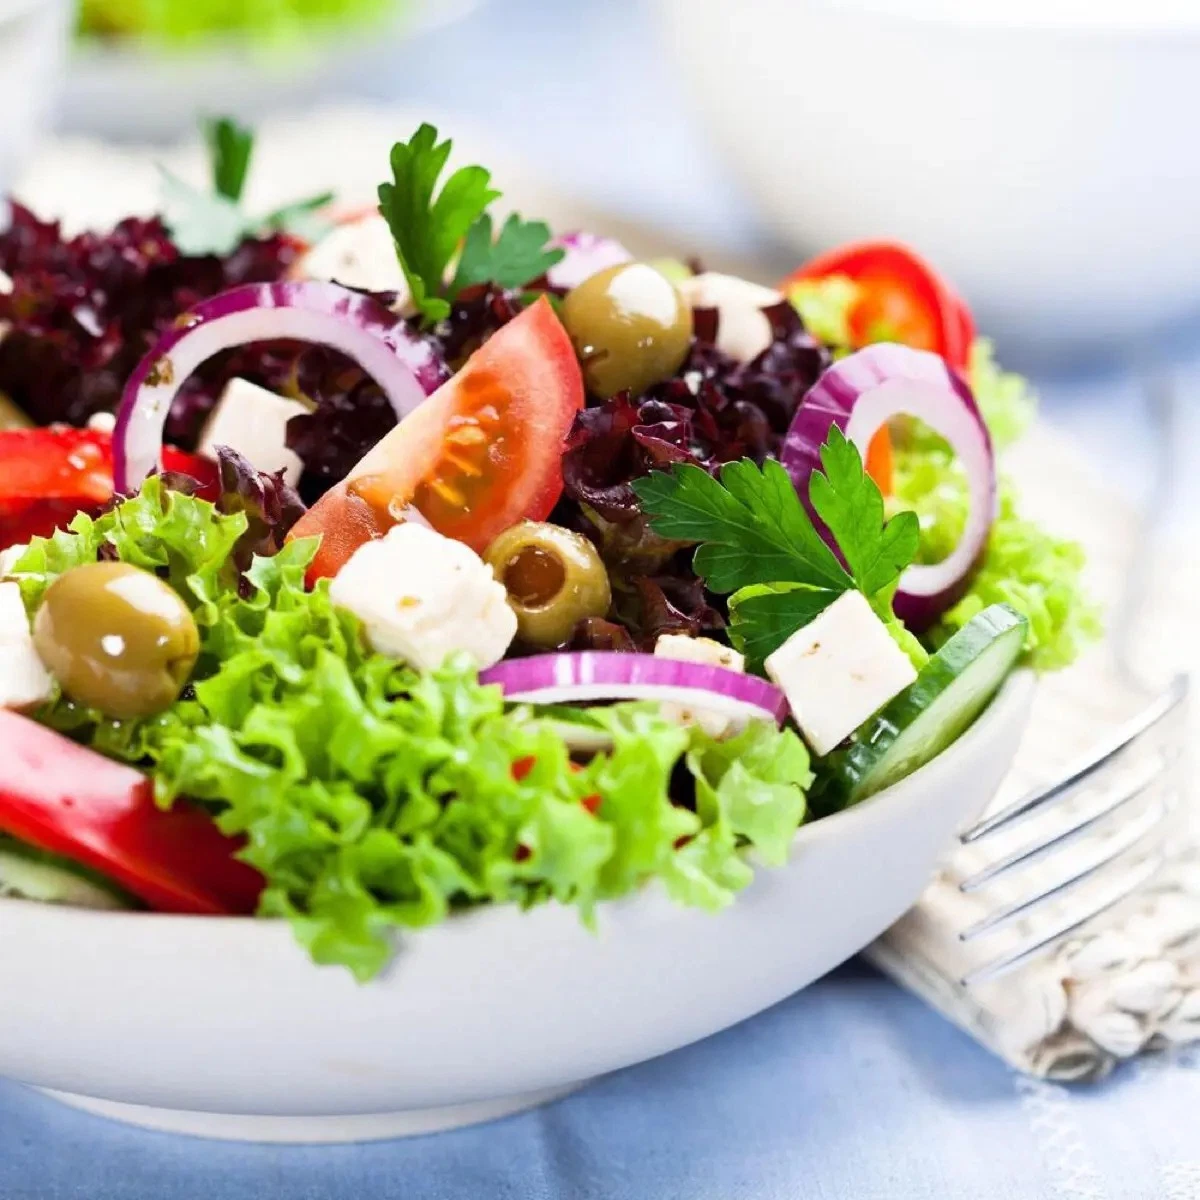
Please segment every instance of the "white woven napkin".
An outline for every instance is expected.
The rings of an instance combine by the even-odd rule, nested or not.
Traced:
[[[960,895],[955,881],[979,866],[979,853],[955,854],[916,908],[868,952],[874,961],[1014,1065],[1026,1071],[1058,1078],[1091,1078],[1150,1044],[1200,1039],[1200,860],[1186,831],[1179,833],[1172,863],[1134,899],[1045,959],[983,987],[965,991],[957,982],[974,961],[957,935],[987,910],[988,901]],[[294,197],[335,187],[347,203],[370,202],[392,142],[434,115],[342,104],[271,122],[261,128],[247,205],[265,211]],[[1012,453],[1006,467],[1019,484],[1025,507],[1057,531],[1079,539],[1088,548],[1093,585],[1102,599],[1116,601],[1139,534],[1135,511],[1093,474],[1078,447],[1043,424]],[[202,154],[195,144],[168,152],[109,147],[75,139],[47,144],[16,191],[41,214],[60,216],[71,230],[108,225],[128,214],[154,212],[158,190],[157,161],[199,181],[203,176]],[[1070,670],[1041,685],[1028,735],[998,804],[1056,774],[1134,712],[1146,698],[1118,680],[1103,646]],[[678,244],[679,239],[596,212],[542,182],[489,139],[465,129],[454,119],[457,157],[490,163],[505,192],[505,203],[547,219],[557,228],[598,227],[619,237],[637,254],[695,253],[705,248]],[[1165,680],[1182,666],[1200,666],[1200,640],[1190,627],[1195,596],[1200,595],[1200,562],[1182,537],[1176,549],[1165,548],[1149,617],[1143,624],[1137,652],[1147,675]],[[754,274],[753,269],[704,252],[712,267]]]
[[[958,983],[971,968],[1005,947],[984,939],[981,948],[960,941],[959,932],[1038,881],[1054,882],[1052,860],[1033,868],[998,896],[962,895],[956,884],[992,857],[974,846],[956,851],[915,909],[867,952],[876,963],[1019,1069],[1058,1079],[1099,1079],[1117,1062],[1149,1047],[1200,1040],[1200,861],[1194,783],[1185,772],[1186,757],[1173,778],[1187,793],[1171,824],[1147,836],[1145,846],[1165,852],[1167,864],[1131,897],[1050,954],[991,982],[967,989]],[[1028,437],[1008,462],[1026,507],[1057,530],[1075,537],[1087,547],[1093,588],[1110,607],[1119,601],[1142,529],[1129,504],[1095,476],[1076,445],[1044,425]],[[1110,650],[1102,646],[1068,671],[1042,681],[1027,737],[993,810],[1080,759],[1147,701],[1148,694],[1117,678]],[[1156,549],[1148,603],[1134,634],[1135,657],[1148,679],[1166,683],[1178,670],[1200,667],[1200,641],[1195,628],[1195,600],[1200,573],[1195,551],[1181,530]],[[1068,816],[1059,806],[1003,848],[1054,834]],[[1082,866],[1108,831],[1083,840],[1068,853]],[[1194,710],[1177,743],[1194,741],[1197,714]],[[1013,940],[1037,939],[1040,923],[1034,919]],[[1124,819],[1136,821],[1140,810],[1135,802]],[[1089,886],[1103,888],[1110,875]],[[1047,929],[1053,908],[1041,921]]]

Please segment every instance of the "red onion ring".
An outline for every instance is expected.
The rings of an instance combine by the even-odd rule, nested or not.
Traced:
[[[901,576],[895,602],[896,613],[916,632],[927,628],[964,593],[975,565],[984,551],[997,508],[997,482],[993,449],[988,428],[967,383],[939,355],[896,344],[884,343],[867,347],[830,366],[804,398],[785,439],[780,457],[802,497],[807,497],[809,478],[820,466],[820,450],[833,423],[865,454],[873,436],[892,416],[907,415],[920,419],[948,442],[962,466],[969,488],[969,515],[960,542],[941,563],[910,566]]]
[[[136,492],[145,478],[158,469],[165,423],[178,389],[204,362],[221,351],[250,343],[273,340],[292,340],[325,345],[347,354],[381,386],[401,421],[450,375],[429,343],[410,333],[402,320],[371,297],[331,283],[315,281],[295,281],[237,287],[205,300],[177,319],[135,369],[124,390],[114,435],[114,482],[117,493]]]
[[[550,247],[564,250],[564,257],[547,271],[547,281],[553,288],[570,290],[601,270],[632,261],[633,255],[614,239],[581,231],[576,231],[559,236],[550,242]]]
[[[784,693],[763,679],[718,667],[638,653],[593,651],[556,653],[503,661],[480,674],[481,683],[501,685],[507,699],[545,704],[633,699],[677,703],[744,719],[769,719],[781,724],[789,709]]]

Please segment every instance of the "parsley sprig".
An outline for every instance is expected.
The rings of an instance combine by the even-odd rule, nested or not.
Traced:
[[[392,180],[379,186],[380,211],[391,229],[397,252],[416,310],[431,324],[448,316],[452,299],[467,286],[491,281],[507,288],[520,288],[539,277],[562,258],[564,251],[547,247],[551,232],[545,222],[524,222],[516,213],[509,216],[496,237],[488,207],[502,194],[491,186],[491,173],[479,165],[459,167],[438,187],[453,145],[449,139],[439,142],[437,129],[423,123],[408,142],[397,142],[391,152]],[[449,267],[462,247],[452,279],[446,284]]]
[[[784,467],[771,460],[760,467],[748,459],[724,465],[718,479],[690,464],[635,481],[633,486],[654,531],[664,537],[698,544],[693,566],[712,591],[730,594],[730,636],[756,668],[794,632],[812,620],[841,594],[857,588],[869,598],[885,620],[892,621],[891,598],[901,571],[916,557],[919,533],[917,517],[904,511],[886,521],[881,491],[865,470],[857,448],[834,425],[821,452],[822,471],[814,472],[809,487],[809,502],[834,539],[841,557],[832,551],[809,515]]]
[[[186,255],[230,255],[245,239],[275,232],[289,232],[312,242],[325,234],[331,226],[318,213],[334,199],[330,192],[300,200],[260,216],[249,214],[240,206],[253,154],[254,132],[227,117],[207,119],[202,127],[208,150],[212,190],[207,191],[191,186],[162,167],[162,197],[166,224],[178,248]]]

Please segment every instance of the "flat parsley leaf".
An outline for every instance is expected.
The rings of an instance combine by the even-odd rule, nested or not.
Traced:
[[[824,472],[814,472],[810,480],[810,503],[832,533],[857,587],[869,598],[890,585],[916,556],[919,540],[919,524],[915,513],[904,510],[885,523],[883,500],[879,488],[865,471],[858,449],[844,435],[841,429],[833,424],[820,454]]]
[[[694,562],[695,570],[714,592],[727,593],[749,585],[783,581],[800,582],[828,593],[828,603],[854,583],[815,529],[785,469],[777,462],[767,461],[762,468],[746,459],[723,466],[719,481],[697,466],[685,464],[668,473],[654,473],[632,484],[655,533],[672,540],[700,543]]]
[[[468,233],[499,193],[490,186],[490,173],[481,166],[460,167],[445,181],[435,199],[434,192],[453,145],[449,139],[438,144],[436,128],[423,123],[408,143],[396,142],[391,153],[392,181],[379,185],[380,212],[388,223],[396,245],[398,257],[417,310],[429,321],[438,321],[449,313],[449,303],[442,295],[447,267]]]
[[[827,591],[793,583],[752,585],[738,590],[729,599],[729,636],[735,647],[742,652],[752,670],[760,670],[766,658],[786,642],[795,632],[815,619],[836,598]]]
[[[564,257],[564,250],[547,247],[551,231],[543,221],[524,222],[515,212],[509,216],[494,243],[491,217],[486,213],[477,220],[468,233],[451,288],[451,293],[455,295],[464,288],[475,284],[493,282],[503,288],[518,289],[541,276]]]
[[[197,189],[160,167],[162,178],[161,197],[164,219],[173,241],[181,253],[188,256],[216,255],[223,257],[232,253],[248,235],[247,217],[234,202],[223,196]]]
[[[858,588],[871,600],[882,619],[897,625],[890,606],[897,577],[916,555],[919,529],[915,514],[903,511],[885,523],[883,501],[877,486],[864,469],[858,449],[834,426],[821,453],[824,472],[814,472],[810,480],[809,501],[835,540],[842,560],[829,548],[802,503],[784,467],[770,460],[760,468],[748,459],[724,465],[718,480],[694,465],[682,465],[667,473],[653,473],[633,485],[655,533],[678,541],[698,543],[693,567],[714,592],[730,593],[730,638],[756,670],[764,659],[847,590]]]
[[[254,132],[228,118],[215,118],[204,123],[204,133],[209,152],[213,191],[209,192],[190,185],[162,167],[162,202],[165,222],[178,249],[187,256],[230,255],[244,240],[271,232],[289,232],[314,243],[332,227],[316,213],[333,199],[330,192],[291,204],[263,217],[252,216],[239,206],[253,152]]]
[[[236,203],[241,199],[252,154],[254,141],[253,131],[228,117],[208,119],[203,124],[203,132],[208,145],[214,190],[217,195]]]

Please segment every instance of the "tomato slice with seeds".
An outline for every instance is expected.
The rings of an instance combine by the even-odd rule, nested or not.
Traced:
[[[341,483],[324,495],[291,531],[290,538],[321,536],[322,541],[309,573],[310,582],[336,574],[358,547],[383,534],[413,509],[438,531],[481,551],[501,532],[525,518],[541,520],[548,516],[562,491],[561,459],[564,438],[584,400],[583,378],[569,337],[544,297],[492,336],[468,361],[465,366],[372,449]]]

